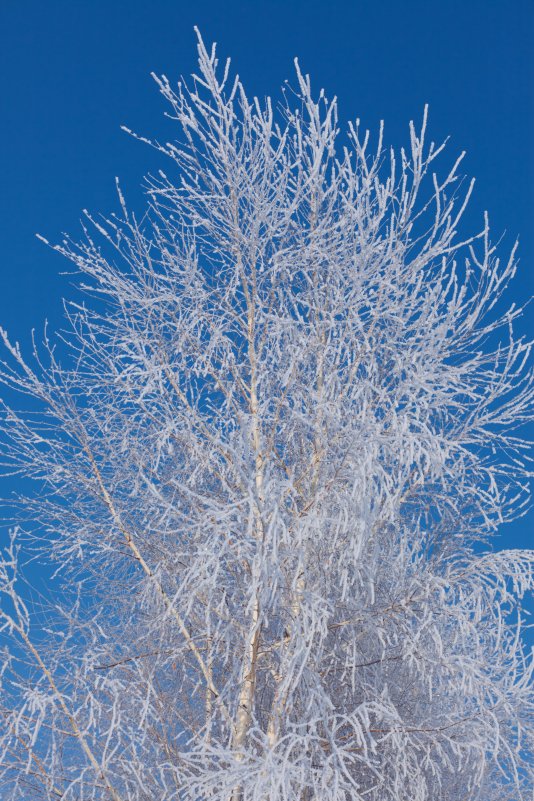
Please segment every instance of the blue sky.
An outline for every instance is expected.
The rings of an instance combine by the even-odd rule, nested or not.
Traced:
[[[119,176],[125,193],[136,200],[143,175],[162,166],[160,157],[119,130],[121,123],[149,137],[172,135],[162,116],[164,106],[149,75],[152,70],[174,79],[195,69],[194,25],[198,25],[206,41],[218,41],[221,56],[230,55],[250,94],[274,94],[285,79],[292,77],[294,55],[312,76],[313,85],[339,97],[341,120],[358,117],[373,131],[382,117],[386,124],[386,143],[406,143],[408,120],[420,120],[424,103],[430,104],[430,136],[438,141],[450,135],[450,156],[466,149],[465,172],[478,180],[467,224],[476,229],[488,209],[495,239],[504,233],[503,256],[519,235],[521,267],[513,295],[520,300],[532,295],[534,284],[534,2],[530,0],[374,0],[274,0],[266,2],[155,0],[2,0],[0,11],[0,140],[2,192],[0,198],[0,323],[17,339],[27,343],[32,325],[39,331],[46,317],[57,327],[61,313],[61,297],[72,294],[69,277],[58,273],[69,266],[35,239],[36,231],[55,242],[63,231],[78,235],[81,209],[108,212],[116,207],[114,177]],[[503,547],[533,546],[534,513],[503,532]],[[524,333],[533,335],[534,311],[523,322]]]

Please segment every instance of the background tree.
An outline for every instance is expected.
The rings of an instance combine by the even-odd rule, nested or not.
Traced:
[[[532,779],[532,661],[525,653],[521,599],[532,586],[532,551],[492,551],[490,541],[498,526],[522,512],[529,497],[522,424],[532,419],[534,389],[529,344],[513,337],[513,323],[522,311],[501,301],[515,270],[514,253],[502,264],[490,242],[487,219],[480,234],[463,239],[457,232],[472,189],[457,178],[461,158],[439,179],[432,168],[443,147],[425,143],[426,113],[419,133],[410,125],[410,148],[399,156],[361,135],[357,122],[340,138],[335,102],[313,99],[308,78],[297,69],[298,87],[279,111],[246,95],[199,39],[199,75],[174,90],[166,78],[156,79],[180,131],[178,142],[154,145],[171,160],[172,172],[147,180],[148,209],[141,222],[128,210],[119,188],[120,216],[87,219],[84,240],[54,246],[74,264],[91,301],[66,304],[66,327],[56,346],[47,336],[28,361],[4,334],[3,384],[22,395],[17,408],[2,407],[5,470],[30,480],[28,492],[15,498],[18,520],[1,562],[3,669],[0,775],[5,799],[340,801],[450,801],[527,798]],[[25,584],[24,563],[39,556],[56,576],[49,600]]]

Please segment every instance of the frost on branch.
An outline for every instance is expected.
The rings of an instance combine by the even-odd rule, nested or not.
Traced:
[[[153,145],[167,158],[167,170],[147,182],[148,210],[139,222],[119,192],[120,215],[87,218],[82,242],[67,240],[54,248],[75,264],[86,298],[66,305],[66,332],[35,347],[27,359],[3,332],[2,464],[17,480],[13,533],[0,562],[2,669],[0,780],[5,801],[208,801],[516,801],[531,798],[533,738],[532,660],[525,650],[523,598],[532,588],[533,552],[495,549],[491,537],[528,504],[526,423],[532,420],[534,391],[529,344],[512,333],[521,309],[506,304],[505,291],[515,272],[515,256],[500,262],[485,223],[479,235],[464,236],[462,218],[472,187],[459,180],[460,159],[440,176],[434,169],[443,148],[426,141],[426,115],[400,154],[371,143],[356,123],[340,135],[335,102],[312,96],[309,79],[298,68],[296,89],[281,109],[248,96],[199,38],[199,74],[174,89],[165,77],[155,79],[176,123],[176,142]],[[44,560],[52,589],[47,599],[30,585],[34,559]]]

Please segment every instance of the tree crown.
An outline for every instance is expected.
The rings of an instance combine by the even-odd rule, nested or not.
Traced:
[[[3,406],[2,434],[7,468],[43,487],[20,497],[19,525],[0,565],[1,618],[6,644],[0,774],[11,799],[52,799],[292,801],[518,799],[532,779],[532,665],[522,641],[521,599],[532,586],[532,551],[491,551],[488,541],[499,525],[524,511],[528,498],[527,440],[520,430],[532,417],[534,390],[529,343],[512,333],[521,308],[503,305],[503,296],[516,270],[515,251],[502,263],[490,241],[487,217],[479,235],[461,237],[462,218],[473,187],[459,179],[460,157],[441,179],[433,168],[445,145],[427,144],[426,110],[420,130],[410,125],[410,148],[395,154],[352,123],[341,140],[335,101],[313,97],[309,79],[296,64],[297,87],[280,108],[247,98],[243,86],[199,39],[199,75],[173,89],[166,77],[155,78],[179,130],[177,142],[155,145],[172,166],[147,182],[148,207],[141,221],[129,210],[118,188],[121,213],[102,220],[88,213],[83,242],[68,239],[54,248],[74,263],[92,300],[67,304],[61,356],[48,337],[28,361],[6,335],[2,382],[31,399],[27,412]],[[38,550],[62,578],[50,605],[41,609],[20,587],[19,556]]]

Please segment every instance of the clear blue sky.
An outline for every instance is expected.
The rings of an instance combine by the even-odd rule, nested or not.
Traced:
[[[515,287],[516,299],[532,295],[534,284],[534,0],[320,0],[239,1],[228,0],[0,0],[0,154],[2,190],[0,201],[0,323],[24,343],[32,326],[40,329],[45,318],[58,325],[61,295],[70,295],[69,278],[58,274],[69,266],[34,238],[36,231],[55,241],[63,230],[77,236],[81,209],[106,212],[115,209],[114,176],[119,176],[126,193],[133,196],[144,174],[161,166],[160,157],[119,130],[121,123],[145,135],[165,138],[171,133],[162,118],[163,104],[149,75],[153,71],[177,78],[195,67],[194,24],[199,26],[206,41],[217,40],[222,56],[230,55],[250,94],[273,94],[292,73],[295,54],[317,87],[339,97],[342,119],[360,117],[364,125],[375,129],[381,117],[386,121],[386,141],[404,143],[409,119],[420,119],[424,103],[430,103],[430,134],[436,141],[451,135],[450,155],[466,149],[465,172],[478,178],[469,224],[478,227],[483,209],[489,210],[495,238],[505,232],[504,250],[519,235],[521,268]],[[534,514],[505,531],[502,546],[533,545]],[[524,321],[524,331],[532,336],[534,313]]]

